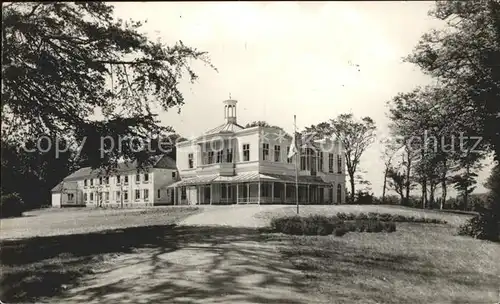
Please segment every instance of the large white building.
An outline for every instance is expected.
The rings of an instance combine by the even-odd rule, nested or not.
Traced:
[[[167,188],[167,186],[179,180],[178,174],[174,160],[165,155],[158,155],[153,160],[153,164],[142,171],[138,172],[136,162],[119,164],[117,169],[110,174],[106,174],[98,170],[93,170],[88,167],[80,169],[67,177],[60,183],[52,189],[52,206],[56,207],[67,206],[124,207],[160,205],[173,203],[173,191]]]
[[[177,143],[177,157],[176,162],[181,180],[169,186],[174,192],[174,204],[220,204],[253,203],[263,204],[278,203],[295,203],[296,175],[295,157],[290,159],[287,157],[292,138],[281,129],[276,127],[264,127],[260,126],[245,128],[237,123],[236,114],[237,100],[227,100],[223,102],[225,123],[191,140]],[[303,203],[320,204],[332,203],[339,204],[345,202],[345,184],[344,153],[340,143],[326,139],[309,142],[301,149],[300,162],[298,166],[299,202]]]

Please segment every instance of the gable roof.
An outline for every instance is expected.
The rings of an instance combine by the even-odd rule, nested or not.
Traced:
[[[63,185],[64,186],[64,190],[76,190],[77,188],[77,186],[75,182],[65,182],[63,181],[59,183],[54,187],[51,190],[52,193],[61,193],[63,189]]]
[[[204,135],[216,134],[221,133],[233,133],[240,130],[244,129],[244,127],[236,123],[228,122],[225,123],[204,133]]]
[[[64,181],[71,181],[94,177],[98,177],[103,171],[100,169],[93,169],[90,167],[84,167],[74,172],[65,178],[64,177]],[[153,156],[152,165],[145,167],[148,168],[161,168],[166,169],[177,170],[176,163],[173,159],[166,155],[156,155],[158,156]],[[118,163],[117,168],[113,169],[113,173],[128,172],[137,170],[138,166],[137,160],[132,162],[126,162]]]

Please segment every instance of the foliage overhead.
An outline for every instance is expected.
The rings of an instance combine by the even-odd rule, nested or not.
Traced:
[[[338,140],[342,145],[345,152],[345,161],[351,185],[351,201],[354,201],[355,191],[355,182],[357,169],[362,155],[367,148],[372,144],[375,138],[375,133],[376,129],[375,122],[369,117],[364,117],[360,119],[356,119],[352,114],[341,114],[335,119],[305,128],[305,133],[315,134],[315,136],[320,138],[327,137],[333,137],[334,140]]]
[[[113,17],[113,6],[102,2],[60,2],[18,3],[2,4],[2,118],[6,129],[3,135],[21,145],[25,138],[35,138],[43,134],[49,134],[53,137],[63,137],[73,142],[86,142],[82,154],[93,167],[115,163],[121,157],[142,162],[149,158],[148,151],[136,151],[130,141],[123,141],[123,150],[114,149],[102,159],[99,152],[101,138],[108,136],[116,141],[120,138],[135,137],[144,140],[162,132],[171,132],[173,128],[160,126],[153,108],[158,107],[163,110],[183,106],[184,98],[178,87],[180,81],[186,73],[190,81],[195,81],[198,77],[190,67],[191,60],[201,60],[212,67],[205,53],[184,45],[181,41],[169,46],[160,41],[153,42],[144,34],[140,32],[141,22],[117,20]],[[100,110],[105,118],[98,119],[94,116]]]

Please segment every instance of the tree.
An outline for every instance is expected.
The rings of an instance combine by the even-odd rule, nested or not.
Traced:
[[[258,126],[265,127],[272,127],[277,128],[283,130],[281,127],[274,125],[270,125],[268,122],[264,121],[254,121],[250,123],[247,123],[245,126],[245,128],[249,128]]]
[[[423,35],[413,52],[406,60],[416,64],[425,72],[435,77],[449,91],[455,93],[455,97],[447,102],[454,105],[464,113],[470,112],[478,123],[474,131],[477,135],[481,135],[492,148],[497,159],[500,157],[500,96],[500,66],[496,63],[500,62],[500,2],[496,0],[483,0],[479,1],[437,1],[435,9],[429,15],[447,22],[447,28],[440,30],[434,30]]]
[[[355,190],[355,186],[356,174],[361,157],[364,152],[370,145],[374,141],[376,128],[375,123],[370,117],[364,117],[358,120],[351,114],[341,114],[335,119],[305,128],[305,132],[312,134],[316,137],[333,137],[342,144],[345,154],[346,165],[351,187],[350,192],[350,200],[354,201],[356,191]]]
[[[132,139],[146,140],[153,134],[172,131],[171,127],[160,126],[152,105],[157,105],[163,110],[184,105],[184,98],[178,87],[179,82],[186,73],[191,81],[197,80],[197,76],[188,64],[193,60],[200,60],[211,66],[205,53],[184,45],[181,41],[170,47],[160,41],[154,42],[139,32],[141,22],[113,20],[113,6],[102,2],[60,2],[2,4],[2,121],[9,137],[21,145],[24,138],[48,134],[52,137],[64,137],[74,142],[85,143],[81,153],[93,167],[115,164],[119,158],[134,159],[142,163],[150,159],[148,151],[135,151]],[[102,137],[112,138],[115,143],[120,139],[130,139],[122,141],[122,149],[113,149],[101,158]],[[105,118],[101,120],[91,117],[100,109]]]
[[[396,149],[394,143],[392,142],[382,142],[381,140],[381,144],[383,144],[383,149],[381,157],[384,163],[384,170],[382,198],[382,204],[386,203],[385,202],[388,175],[392,165],[392,160],[394,156],[398,149]]]
[[[398,172],[397,168],[390,167],[387,174],[389,181],[388,180],[389,187],[393,189],[400,197],[400,201],[402,205],[405,201],[404,192],[406,181],[405,182],[406,175],[403,173]]]

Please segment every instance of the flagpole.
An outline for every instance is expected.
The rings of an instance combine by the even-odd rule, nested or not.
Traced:
[[[295,183],[296,189],[295,193],[296,195],[296,200],[297,216],[299,213],[299,200],[298,173],[298,164],[300,160],[300,148],[297,144],[297,138],[296,115],[294,115],[294,135],[293,137],[295,141],[295,143],[293,143],[297,149],[296,155],[295,168]]]

